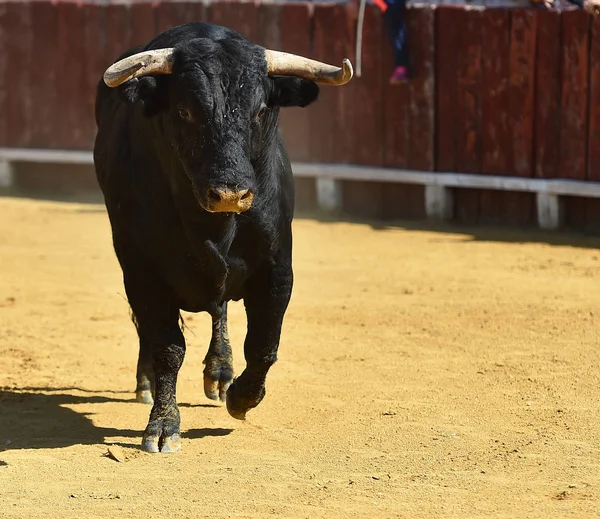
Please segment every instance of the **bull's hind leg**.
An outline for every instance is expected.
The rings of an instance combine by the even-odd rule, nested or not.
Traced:
[[[231,384],[233,379],[232,352],[229,340],[227,324],[227,303],[223,303],[223,314],[219,317],[213,317],[212,336],[208,351],[204,361],[205,366],[204,373],[204,388],[205,394],[209,399],[225,401],[227,390]]]
[[[148,404],[153,404],[154,400],[155,385],[154,374],[152,363],[152,350],[150,341],[141,336],[137,321],[133,315],[132,319],[138,331],[139,341],[139,350],[136,377],[136,400],[141,403]]]
[[[148,404],[153,404],[154,400],[154,394],[155,390],[154,385],[154,375],[152,367],[152,362],[151,349],[149,344],[145,344],[143,340],[140,340],[140,347],[136,377],[137,382],[136,389],[136,398],[137,402]]]

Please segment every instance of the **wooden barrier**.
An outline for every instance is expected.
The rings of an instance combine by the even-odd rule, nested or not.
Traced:
[[[297,163],[338,164],[342,172],[345,164],[365,166],[371,174],[389,169],[389,175],[361,176],[320,175],[315,184],[306,175],[298,174],[298,196],[308,205],[320,204],[358,216],[388,219],[446,214],[461,222],[529,225],[540,221],[540,208],[579,228],[600,226],[600,206],[597,199],[561,192],[560,209],[556,198],[540,198],[536,189],[507,189],[515,183],[492,180],[503,176],[525,179],[571,179],[589,183],[600,182],[600,109],[596,100],[600,94],[600,21],[579,10],[550,11],[524,8],[443,6],[420,5],[409,8],[408,27],[413,78],[406,85],[388,85],[393,60],[379,10],[371,5],[366,8],[363,41],[363,75],[341,89],[322,87],[319,102],[308,108],[283,109],[280,124],[291,158]],[[164,29],[194,20],[225,24],[262,45],[336,63],[354,54],[356,20],[344,4],[220,2],[150,1],[96,3],[27,1],[0,2],[0,43],[5,50],[0,60],[0,148],[38,148],[90,151],[95,135],[94,104],[96,86],[105,68],[129,47],[142,44]],[[407,181],[402,171],[478,175],[491,181],[441,187],[439,183]]]

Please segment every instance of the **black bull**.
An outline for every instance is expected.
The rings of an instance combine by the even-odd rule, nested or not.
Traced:
[[[180,416],[176,400],[176,384],[186,347],[180,323],[180,311],[207,312],[213,317],[212,337],[204,362],[204,387],[207,398],[225,400],[230,415],[243,420],[247,411],[257,406],[265,395],[265,383],[268,370],[276,360],[282,324],[292,290],[292,220],[294,208],[294,185],[290,162],[278,130],[278,112],[281,107],[310,105],[319,95],[318,83],[341,85],[353,77],[350,63],[345,59],[343,69],[267,50],[223,27],[198,23],[179,26],[157,35],[149,44],[130,50],[108,69],[97,87],[96,109],[97,135],[94,150],[96,172],[109,215],[115,252],[122,270],[124,285],[139,338],[136,397],[139,401],[153,404],[141,449],[151,452],[180,450]],[[244,348],[246,369],[234,380],[231,348],[227,331],[227,301],[243,299],[248,322]]]

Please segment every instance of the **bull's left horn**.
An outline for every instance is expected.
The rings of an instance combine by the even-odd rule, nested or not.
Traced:
[[[353,76],[353,68],[349,59],[344,57],[341,68],[293,54],[266,49],[265,52],[265,58],[267,62],[268,75],[298,76],[298,77],[311,80],[317,83],[334,86],[340,86],[349,82]]]
[[[105,72],[103,78],[107,86],[114,88],[132,79],[154,74],[171,74],[173,67],[173,48],[163,48],[165,49],[152,50],[143,52],[124,58],[110,66]]]

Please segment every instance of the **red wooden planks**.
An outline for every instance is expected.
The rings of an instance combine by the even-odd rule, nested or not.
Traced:
[[[461,30],[464,25],[462,21],[463,15],[462,9],[449,6],[438,6],[437,11],[436,62],[436,111],[437,118],[436,153],[437,157],[436,164],[436,171],[456,171],[456,163],[455,150],[456,146],[455,137],[457,130],[457,116],[456,112],[458,91],[457,75],[459,59],[461,56],[459,48],[459,20],[461,20]]]
[[[294,3],[292,4],[284,4],[281,6],[280,19],[281,29],[280,27],[281,48],[280,50],[310,57],[312,55],[311,48],[312,44],[311,40],[312,24],[312,20],[311,7],[306,4]]]
[[[203,21],[205,17],[204,10],[204,5],[201,3],[195,3],[175,1],[176,2],[167,1],[156,5],[156,32],[157,34],[173,27],[183,24]]]
[[[8,54],[7,51],[0,53],[0,112],[2,115],[0,118],[0,146],[8,146],[8,130],[9,128],[7,118],[7,105],[11,100],[9,94],[9,90],[10,82],[8,74]],[[0,5],[0,48],[4,49],[8,49],[8,42],[11,36],[8,21],[7,9],[6,2]]]
[[[335,121],[337,108],[336,88],[330,87],[322,87],[320,91],[319,99],[309,112],[310,116],[310,161],[332,162],[334,154],[336,131]],[[332,49],[330,34],[331,28],[338,24],[336,6],[331,4],[318,4],[314,7],[313,24],[313,58],[321,61],[332,62],[336,57]]]
[[[560,124],[560,102],[561,90],[560,67],[561,57],[560,12],[547,10],[537,12],[537,38],[535,102],[536,106],[535,117],[535,171],[534,176],[541,178],[556,178],[558,170]]]
[[[181,24],[182,17],[185,16],[185,6],[178,2],[165,1],[156,4],[155,9],[155,22],[156,24],[155,29],[156,35],[160,33]]]
[[[562,84],[559,167],[558,176],[562,178],[586,179],[586,172],[588,79],[588,49],[590,18],[588,14],[579,10],[562,12]]]
[[[424,186],[412,184],[389,184],[381,186],[382,191],[381,214],[377,215],[384,220],[415,219],[421,219],[426,218],[424,198],[425,200]]]
[[[389,85],[389,77],[393,69],[393,58],[392,49],[386,37],[383,43],[382,67],[383,79],[383,124],[384,128],[383,145],[383,165],[388,167],[403,168],[408,168],[409,156],[410,96],[410,88],[408,83]]]
[[[588,154],[587,179],[594,181],[600,181],[600,18],[594,17],[592,20],[590,54],[589,110]],[[600,201],[589,199],[586,202],[586,218],[588,226],[591,230],[598,232],[600,228]]]
[[[568,229],[584,230],[587,226],[588,220],[587,214],[588,204],[592,199],[590,199],[579,197],[566,196],[561,198],[561,202],[563,210],[563,226]],[[593,203],[598,203],[597,199],[593,199]]]
[[[510,54],[510,117],[512,129],[512,159],[509,165],[511,175],[527,177],[533,176],[533,138],[535,59],[537,18],[537,11],[526,9],[514,9],[512,13]]]
[[[491,8],[484,11],[482,28],[484,36],[482,48],[482,116],[481,135],[482,157],[482,173],[494,175],[510,175],[508,163],[512,142],[511,122],[509,116],[509,90],[508,86],[510,73],[510,10],[499,8]],[[502,193],[492,190],[481,190],[480,195],[480,222],[496,224],[502,221]]]
[[[380,10],[374,6],[367,6],[365,13],[362,46],[362,77],[354,78],[350,84],[334,89],[333,94],[338,102],[333,107],[337,112],[332,115],[340,122],[336,130],[336,139],[351,138],[345,145],[343,156],[337,156],[333,159],[350,161],[357,164],[378,165],[383,164],[383,103],[382,99],[383,89],[382,81],[391,74],[391,69],[384,71],[382,65],[383,22]],[[346,24],[345,33],[338,32],[334,52],[330,54],[329,61],[334,64],[341,64],[342,57],[352,57],[354,53],[354,41],[353,28]],[[340,45],[339,40],[343,41],[350,42],[350,45]],[[338,103],[345,98],[348,102]]]
[[[311,18],[309,4],[284,4],[281,9],[280,17],[281,31],[280,29],[281,45],[280,50],[306,56],[311,57]],[[320,99],[315,105],[304,108],[285,108],[280,111],[280,127],[290,157],[296,161],[311,161],[310,144],[310,126],[309,117],[311,111],[319,110]]]
[[[32,44],[32,56],[35,56],[35,64],[29,68],[29,75],[28,80],[31,112],[36,116],[31,118],[31,124],[29,129],[31,133],[30,146],[35,147],[57,147],[56,138],[59,134],[56,127],[56,122],[62,123],[61,114],[56,112],[61,108],[57,102],[56,81],[58,56],[56,51],[57,31],[57,20],[55,7],[51,3],[34,1],[30,5],[31,30],[33,39]]]
[[[7,54],[7,68],[10,72],[6,82],[6,89],[7,101],[6,105],[7,135],[6,141],[9,146],[22,147],[31,145],[31,128],[33,116],[31,101],[29,71],[32,66],[32,55],[33,35],[31,29],[31,19],[30,10],[31,4],[22,2],[8,2],[6,6],[6,14],[3,20],[3,28],[8,36],[5,41],[6,45],[4,50]]]
[[[386,33],[383,37],[382,65],[383,113],[383,154],[382,161],[384,166],[404,169],[408,168],[409,158],[410,98],[410,88],[409,83],[390,85],[389,80],[394,67],[393,52]],[[418,204],[424,207],[423,196],[412,196],[414,186],[398,184],[390,184],[383,187],[381,204],[383,209],[380,216],[384,219],[390,220],[409,216]],[[408,9],[407,34],[409,42],[414,25],[411,21],[415,9]]]
[[[481,54],[482,50],[482,12],[478,10],[462,10],[458,20],[459,26],[460,44],[456,51],[461,55],[458,71],[458,93],[455,101],[457,105],[456,166],[458,171],[470,173],[481,173],[481,108],[482,86]]]
[[[383,79],[387,80],[391,72],[391,68],[386,71],[382,69],[383,22],[380,10],[374,6],[366,6],[362,47],[362,74],[360,78],[354,78],[351,83],[333,90],[334,98],[330,115],[335,119],[333,142],[333,152],[330,160],[338,162],[351,162],[356,164],[375,165],[383,165],[383,130],[384,126],[383,107]],[[345,182],[343,189],[343,211],[356,216],[381,219],[384,215],[385,195],[386,185],[378,182]],[[338,21],[334,33],[329,36],[331,53],[324,58],[331,63],[340,64],[342,57],[354,57],[355,28],[353,16],[347,15],[343,24],[344,16],[347,12],[343,5],[334,9],[340,13],[335,17]],[[396,199],[389,201],[397,207]]]
[[[509,93],[509,117],[512,135],[511,144],[509,151],[509,174],[525,177],[531,177],[534,173],[533,152],[535,107],[534,103],[536,42],[537,38],[537,10],[523,9],[513,9],[511,15],[510,70]],[[503,218],[505,222],[527,224],[531,222],[534,206],[533,198],[525,194],[514,193],[509,197],[504,198],[503,211]]]
[[[157,35],[156,26],[156,14],[152,3],[146,2],[133,2],[130,7],[130,20],[131,26],[130,33],[131,43],[132,47],[137,46],[145,45]]]
[[[457,95],[455,100],[456,106],[456,122],[455,161],[456,171],[471,173],[481,173],[481,107],[482,73],[481,65],[482,47],[482,22],[483,18],[481,10],[460,10],[456,20],[458,35],[458,46],[454,48],[461,57],[457,72],[458,76]],[[472,223],[477,221],[479,217],[479,193],[475,190],[463,190],[457,189],[454,196],[455,206],[455,216],[458,221]]]
[[[131,12],[129,4],[107,4],[106,9],[106,57],[111,63],[115,61],[124,53],[134,46],[132,33]]]
[[[588,144],[587,125],[589,54],[590,18],[585,12],[578,11],[565,11],[562,15],[562,83],[561,108],[559,166],[557,176],[563,178],[585,179],[587,175],[587,148]],[[584,229],[591,218],[595,218],[597,201],[591,202],[584,198],[564,197],[563,203],[565,226]]]
[[[597,235],[600,234],[600,201],[596,198],[578,198],[579,203],[584,206],[585,216],[585,223],[582,229]]]
[[[384,209],[384,186],[380,183],[368,181],[342,181],[342,206],[343,212],[353,217],[379,220],[383,218],[385,214]]]
[[[483,77],[481,142],[482,140],[482,172],[494,175],[511,175],[508,164],[512,140],[512,122],[509,116],[509,90],[508,85],[510,74],[509,52],[510,48],[510,12],[505,9],[486,9],[483,15],[483,32],[485,36],[482,49],[482,71]]]
[[[259,30],[257,32],[257,38],[256,43],[270,49],[281,50],[281,14],[284,6],[277,4],[267,4],[261,3],[258,7]]]
[[[84,47],[85,59],[83,67],[85,74],[85,83],[87,95],[85,116],[86,124],[84,140],[91,149],[95,138],[96,130],[94,112],[97,85],[101,80],[104,72],[117,56],[111,56],[108,51],[109,43],[107,39],[107,11],[106,6],[99,4],[85,4],[82,6],[84,23]]]
[[[588,170],[587,175],[588,180],[600,181],[600,18],[595,17],[592,22],[590,57],[589,112]]]
[[[393,69],[392,47],[384,34],[382,67],[384,98],[384,136],[383,165],[391,167],[432,170],[435,163],[435,130],[434,126],[435,96],[434,84],[435,68],[435,25],[434,10],[428,6],[407,8],[407,39],[409,46],[411,79],[408,83],[397,85],[389,85],[389,77]],[[424,195],[422,186],[406,185],[384,185],[382,199],[383,219],[411,218],[424,216]]]
[[[429,6],[410,8],[407,26],[408,32],[409,49],[411,56],[410,68],[411,74],[411,79],[409,83],[410,99],[410,133],[409,146],[410,150],[408,164],[409,169],[426,170],[434,170],[434,135],[435,131],[434,108],[435,103],[434,90],[434,59],[435,25],[434,10]]]
[[[359,86],[354,78],[350,84],[339,87],[321,85],[318,100],[308,110],[310,125],[310,150],[309,161],[346,162],[357,160],[353,153],[360,155],[360,150],[356,150],[362,135],[354,123],[368,108],[357,106],[360,102],[356,97],[363,99],[365,95],[363,91],[373,85],[373,81],[377,82],[377,78],[370,80]],[[341,67],[343,57],[353,56],[354,40],[353,19],[349,19],[346,6],[329,4],[315,7],[314,18],[314,35],[312,52],[307,48],[304,55]],[[368,129],[372,121],[361,121]],[[370,64],[372,71],[377,62],[371,59]],[[282,28],[282,34],[286,32],[288,28]]]
[[[55,119],[58,146],[62,148],[75,149],[85,149],[89,147],[87,139],[89,132],[85,127],[94,125],[94,115],[88,112],[85,71],[84,34],[84,18],[81,4],[62,2],[55,5],[57,13],[57,69],[56,84],[60,113]]]
[[[254,3],[248,2],[240,3],[226,2],[211,3],[211,21],[212,23],[224,26],[234,30],[252,41],[256,41],[258,37],[259,20],[258,19],[258,10]]]
[[[359,78],[354,77],[349,83],[340,87],[331,87],[323,86],[320,90],[331,89],[336,101],[334,111],[336,130],[334,152],[332,160],[336,162],[351,162],[373,164],[381,164],[382,150],[381,139],[382,129],[383,104],[380,85],[381,45],[377,34],[372,34],[372,41],[363,41],[363,47],[377,45],[378,52],[368,59],[363,77]],[[354,64],[356,33],[356,20],[354,14],[344,5],[336,6],[338,24],[331,36],[335,44],[332,49],[331,64],[341,67],[343,58],[350,58]],[[378,92],[376,101],[366,113],[363,105],[370,92]],[[366,151],[356,145],[366,139],[376,140],[375,145]],[[365,15],[365,20],[370,20],[374,13],[371,8]]]
[[[317,209],[316,183],[313,179],[305,177],[295,177],[295,209],[296,215],[300,212],[309,212]]]

